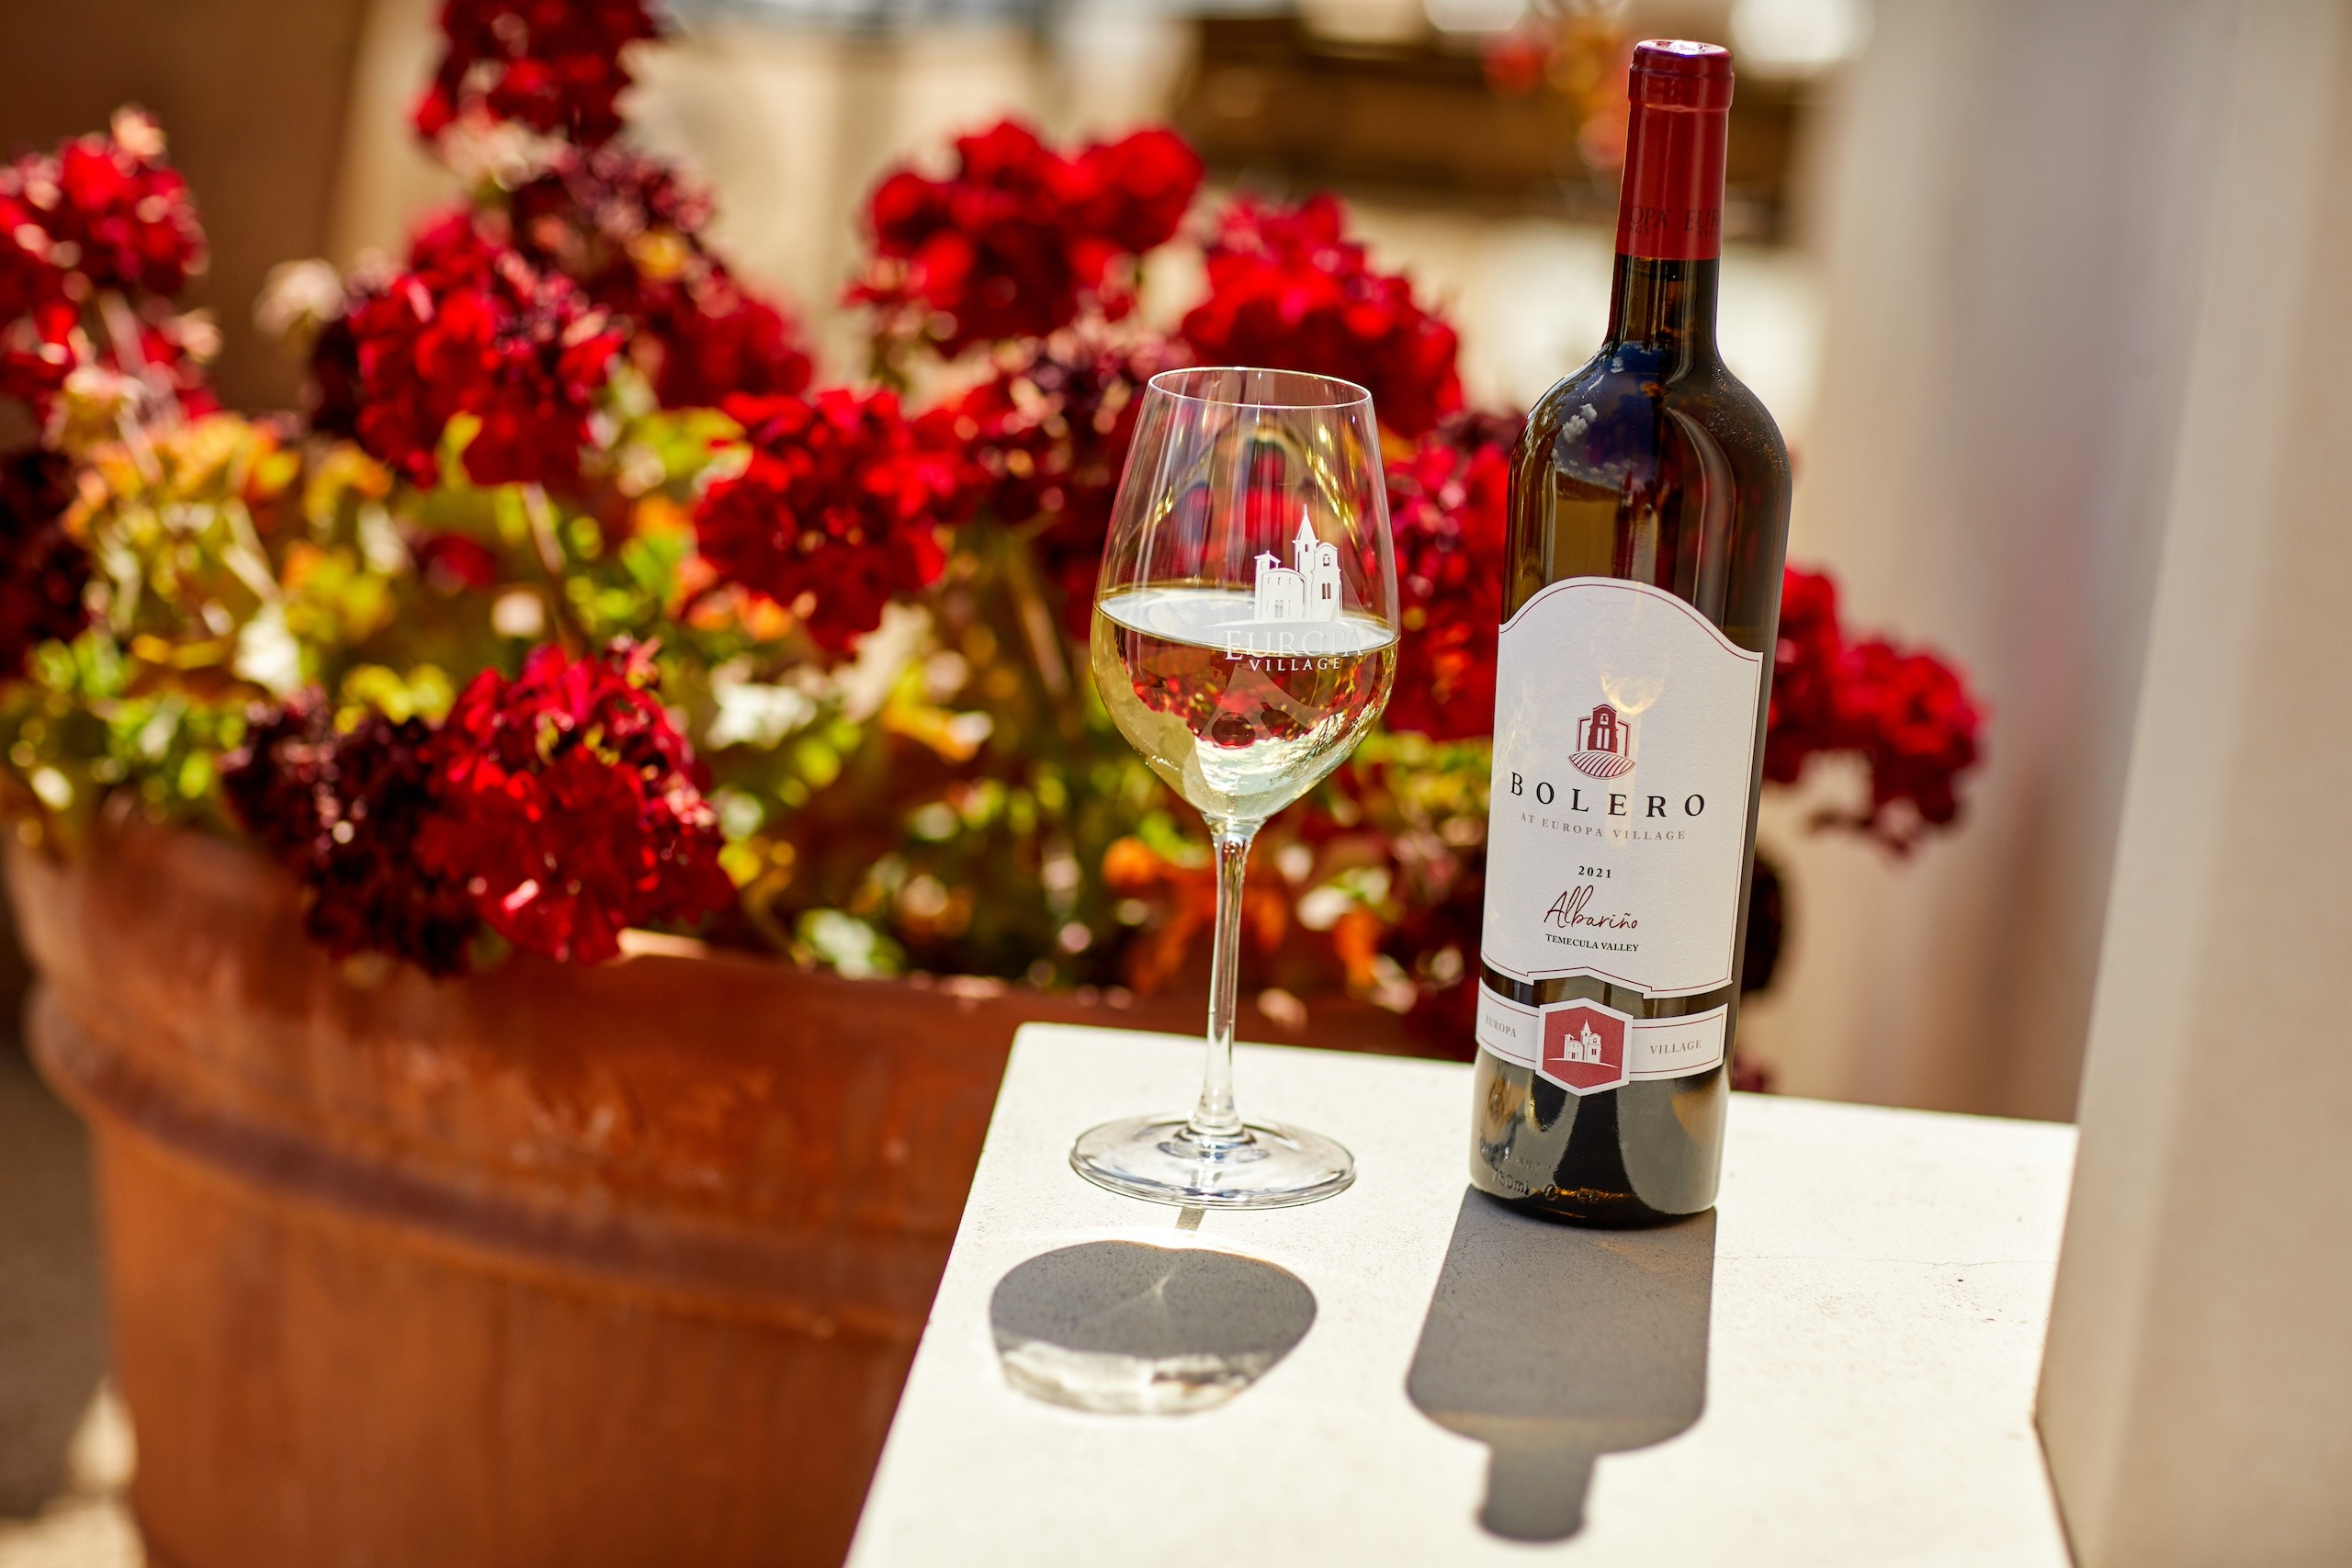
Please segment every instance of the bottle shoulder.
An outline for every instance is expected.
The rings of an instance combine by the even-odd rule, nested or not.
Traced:
[[[1713,356],[1685,367],[1669,367],[1658,356],[1624,344],[1605,349],[1548,389],[1532,407],[1522,434],[1520,457],[1583,482],[1615,491],[1640,481],[1695,438],[1718,450],[1745,481],[1785,484],[1788,475],[1787,448],[1771,413],[1751,390]]]
[[[1780,431],[1758,399],[1719,364],[1650,365],[1619,344],[1555,386],[1533,407],[1513,460],[1510,481],[1506,616],[1550,582],[1583,575],[1648,581],[1689,600],[1743,648],[1769,649],[1775,620],[1791,500],[1791,469]]]

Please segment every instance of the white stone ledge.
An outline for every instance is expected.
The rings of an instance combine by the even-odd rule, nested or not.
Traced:
[[[1996,1565],[2015,1568],[2067,1562],[2030,1416],[2075,1136],[2067,1127],[1741,1095],[1734,1101],[1708,1291],[1703,1246],[1524,1223],[1464,1194],[1470,1072],[1455,1065],[1245,1046],[1236,1070],[1245,1113],[1295,1121],[1341,1138],[1359,1156],[1360,1180],[1340,1198],[1297,1210],[1185,1217],[1091,1188],[1067,1167],[1070,1139],[1096,1121],[1189,1104],[1200,1064],[1197,1041],[1033,1024],[1017,1042],[966,1215],[850,1558],[854,1568],[929,1564],[1467,1564],[1554,1560],[1582,1564]],[[1109,1240],[1218,1249],[1287,1269],[1314,1292],[1313,1326],[1260,1381],[1216,1408],[1163,1416],[1084,1414],[1017,1393],[1001,1371],[989,1306],[1001,1280],[1023,1261],[1075,1244]],[[1577,1533],[1544,1545],[1504,1540],[1481,1526],[1489,1450],[1424,1415],[1407,1390],[1418,1353],[1431,1354],[1421,1392],[1451,1380],[1508,1402],[1518,1379],[1572,1402],[1656,1399],[1670,1429],[1675,1381],[1697,1375],[1698,1335],[1649,1345],[1643,1324],[1691,1324],[1693,1256],[1704,1310],[1703,1410],[1685,1429],[1648,1447],[1598,1456]],[[1604,1330],[1657,1365],[1632,1376],[1618,1359],[1566,1385],[1546,1304],[1594,1290],[1612,1303]],[[1459,1225],[1482,1227],[1490,1278],[1451,1275],[1449,1300],[1528,1318],[1524,1337],[1431,1326],[1431,1307]],[[1541,1515],[1558,1461],[1542,1444],[1502,1481],[1507,1501]],[[1633,1431],[1600,1426],[1508,1426],[1510,1432]]]

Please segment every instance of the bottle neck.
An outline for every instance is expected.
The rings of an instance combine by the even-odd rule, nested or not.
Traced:
[[[1713,360],[1720,246],[1732,84],[1725,54],[1698,45],[1643,44],[1627,80],[1630,107],[1618,226],[1610,337],[1611,350],[1631,350],[1667,375]]]
[[[1713,362],[1718,357],[1715,334],[1720,263],[1716,258],[1665,259],[1620,254],[1616,258],[1607,345],[1608,350],[1632,349],[1662,361],[1669,373]]]

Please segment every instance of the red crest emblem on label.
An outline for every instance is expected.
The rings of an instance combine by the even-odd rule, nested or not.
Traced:
[[[1589,776],[1602,780],[1618,777],[1634,766],[1630,751],[1630,724],[1617,709],[1606,702],[1595,706],[1589,717],[1577,721],[1577,750],[1569,758],[1573,766]]]
[[[1583,1094],[1616,1088],[1627,1081],[1628,1021],[1623,1016],[1591,1004],[1575,1003],[1544,1011],[1538,1070],[1542,1075],[1575,1093]]]

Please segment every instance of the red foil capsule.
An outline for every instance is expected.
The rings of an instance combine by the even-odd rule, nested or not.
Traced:
[[[1637,44],[1629,73],[1630,113],[1616,248],[1621,254],[1668,260],[1713,259],[1720,254],[1727,120],[1735,85],[1729,51],[1718,46],[1683,40],[1652,39]]]

